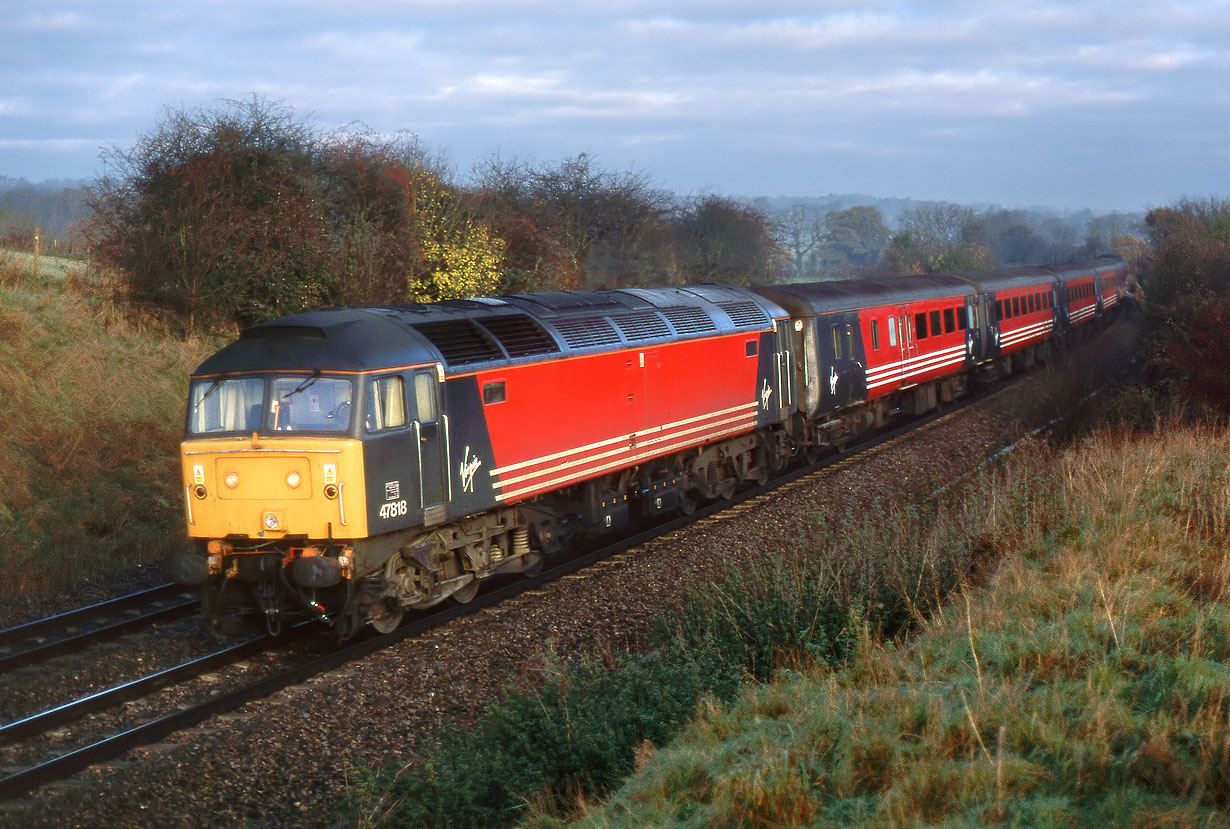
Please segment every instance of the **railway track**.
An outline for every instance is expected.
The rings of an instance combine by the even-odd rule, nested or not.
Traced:
[[[931,426],[1007,387],[967,396],[957,405],[870,437],[844,452],[789,471],[762,485],[738,491],[732,498],[704,505],[691,515],[678,516],[566,560],[555,562],[533,577],[515,576],[497,580],[467,604],[450,604],[425,612],[388,634],[372,634],[347,645],[329,647],[326,652],[282,660],[293,664],[277,666],[255,680],[246,681],[188,704],[174,703],[167,711],[136,723],[111,713],[109,723],[80,729],[86,733],[106,732],[81,744],[63,750],[55,730],[107,715],[128,703],[151,699],[164,690],[231,668],[275,649],[286,649],[302,639],[301,632],[321,629],[306,621],[281,639],[261,635],[192,660],[58,705],[0,726],[0,752],[16,749],[19,756],[39,758],[0,770],[0,801],[15,798],[37,787],[66,778],[87,767],[113,759],[132,749],[161,741],[169,735],[343,665],[408,638],[413,637],[588,568],[601,561],[616,558],[652,540],[690,524],[742,509],[778,490],[842,466],[875,449]],[[91,607],[25,625],[24,641],[75,626],[94,611]],[[109,606],[109,614],[137,602],[137,593],[96,607]],[[62,653],[78,640],[75,635],[58,637],[48,644]],[[14,652],[13,659],[34,660],[39,650],[33,647]],[[88,635],[103,637],[102,630],[116,630],[119,622],[90,631]],[[143,592],[165,597],[172,585]],[[154,611],[132,618],[151,618]],[[308,637],[318,644],[322,637]]]
[[[176,584],[165,584],[96,604],[9,628],[0,631],[0,676],[18,667],[38,662],[101,642],[112,640],[157,623],[186,617],[198,611],[199,599],[192,591]]]

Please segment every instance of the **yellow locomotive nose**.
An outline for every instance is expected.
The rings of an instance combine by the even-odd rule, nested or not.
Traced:
[[[188,516],[190,537],[216,539],[238,536],[269,539],[293,535],[317,539],[362,537],[367,533],[363,487],[357,486],[340,488],[341,481],[363,481],[362,443],[351,438],[288,437],[264,438],[256,448],[245,438],[194,439],[183,442],[184,478],[193,497]]]

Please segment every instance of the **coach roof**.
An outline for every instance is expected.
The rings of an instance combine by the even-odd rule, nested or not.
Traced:
[[[801,316],[899,304],[929,299],[962,296],[975,293],[973,284],[959,277],[943,274],[929,274],[897,277],[819,282],[753,287],[753,291],[780,305],[792,314]]]

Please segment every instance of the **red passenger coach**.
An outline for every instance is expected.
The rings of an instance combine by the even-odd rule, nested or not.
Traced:
[[[937,274],[757,287],[752,290],[786,309],[794,319],[794,350],[805,358],[795,365],[804,425],[795,428],[807,432],[799,438],[804,447],[839,443],[866,428],[883,425],[894,410],[924,411],[935,406],[937,395],[950,400],[964,379],[962,373],[982,350],[982,335],[976,322],[982,315],[973,283],[954,276]]]
[[[1057,286],[1055,275],[1048,269],[1041,267],[1030,267],[981,272],[971,275],[987,295],[988,308],[992,309],[990,346],[985,356],[992,357],[1020,352],[1028,354],[1026,361],[1031,364],[1034,350],[1050,339],[1055,329],[1057,306]]]
[[[1110,260],[1093,260],[1050,267],[1059,283],[1059,293],[1062,305],[1067,315],[1059,321],[1067,330],[1089,323],[1103,314],[1103,306],[1099,295],[1103,271],[1112,272],[1116,269]]]

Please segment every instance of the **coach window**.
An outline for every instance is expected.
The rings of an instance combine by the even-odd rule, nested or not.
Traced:
[[[998,299],[995,306],[996,316],[996,321],[1002,321],[1004,316],[1003,301]]]
[[[888,317],[888,329],[889,345],[895,347],[897,344],[896,319],[895,317]]]
[[[967,307],[957,307],[954,312],[957,330],[965,331],[967,327],[966,322]]]
[[[916,313],[914,321],[914,331],[916,340],[924,339],[928,336],[927,331],[927,316],[925,312],[923,313]]]
[[[942,333],[941,313],[938,309],[934,311],[930,312],[930,327],[929,329],[931,336],[936,336]]]
[[[365,425],[367,430],[372,432],[401,427],[406,424],[406,412],[404,382],[402,376],[394,375],[377,378],[369,387]]]
[[[955,313],[954,308],[946,308],[944,311],[944,333],[951,333],[956,330]]]
[[[1019,296],[1012,299],[1013,310],[1012,315],[1015,317],[1021,315],[1021,304]]]
[[[436,421],[436,403],[435,390],[436,382],[434,374],[430,372],[419,372],[414,375],[414,387],[416,407],[416,418],[421,424]]]
[[[871,324],[871,337],[873,350],[878,351],[880,347],[879,342],[878,321],[872,319]]]

